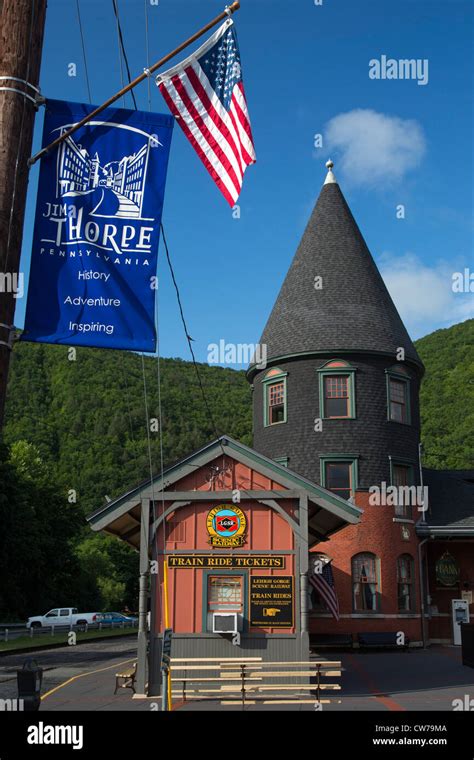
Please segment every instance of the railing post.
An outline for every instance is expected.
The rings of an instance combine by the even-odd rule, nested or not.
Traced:
[[[5,643],[9,642],[8,641],[8,636],[9,632],[8,628],[5,628],[4,637]]]

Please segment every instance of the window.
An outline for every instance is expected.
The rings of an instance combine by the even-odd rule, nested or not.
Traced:
[[[357,485],[357,455],[334,454],[321,457],[321,479],[323,487],[331,491],[346,500],[354,496]]]
[[[386,371],[387,375],[387,394],[388,420],[406,424],[411,424],[410,395],[410,380],[403,367],[399,368]]]
[[[355,369],[346,362],[341,360],[328,361],[324,366],[317,370],[319,379],[320,414],[323,419],[350,419],[355,418]]]
[[[368,553],[355,555],[352,559],[352,576],[353,598],[353,605],[354,611],[367,612],[373,612],[377,610],[378,581],[377,578],[377,559],[375,555]]]
[[[390,381],[390,419],[399,422],[407,422],[407,412],[406,383],[402,381],[391,378]]]
[[[350,416],[349,401],[349,384],[347,376],[330,375],[324,377],[324,416],[330,418],[342,418]]]
[[[243,613],[243,591],[242,576],[208,576],[208,607],[210,612],[218,611],[237,612]]]
[[[269,426],[286,422],[287,416],[286,387],[286,379],[287,373],[283,373],[280,369],[274,368],[267,373],[263,381],[264,395],[264,425]]]
[[[268,419],[270,425],[284,421],[285,410],[284,397],[284,382],[279,382],[268,386]]]
[[[351,464],[348,462],[326,462],[326,487],[330,490],[336,493],[346,500],[350,498],[351,494]]]
[[[407,490],[414,485],[414,466],[410,463],[393,462],[390,457],[391,481],[391,485],[397,486],[397,495],[394,507],[396,517],[405,518],[411,518],[412,514],[411,490]]]
[[[405,554],[399,557],[397,561],[397,574],[398,596],[398,608],[399,612],[413,612],[414,608],[414,563],[411,555]]]

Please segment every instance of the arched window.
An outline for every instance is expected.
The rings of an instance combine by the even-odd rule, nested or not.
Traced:
[[[412,556],[408,554],[403,554],[398,557],[397,564],[398,607],[399,612],[414,612],[414,601],[415,597],[414,590],[414,561]]]
[[[377,611],[378,603],[379,582],[378,575],[378,563],[376,555],[369,553],[362,553],[355,555],[352,559],[352,572],[353,606],[355,612],[373,612]]]

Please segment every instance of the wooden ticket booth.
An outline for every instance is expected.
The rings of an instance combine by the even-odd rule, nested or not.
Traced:
[[[147,680],[149,694],[158,694],[160,690],[161,640],[165,626],[173,629],[172,658],[216,658],[257,656],[269,661],[305,661],[309,658],[308,613],[308,552],[311,547],[347,525],[359,522],[360,510],[336,495],[296,474],[284,466],[225,436],[204,447],[165,471],[163,475],[108,504],[88,518],[93,530],[104,530],[121,538],[141,551],[141,619],[139,649],[138,691],[144,693]],[[148,586],[151,612],[148,648],[143,601]]]

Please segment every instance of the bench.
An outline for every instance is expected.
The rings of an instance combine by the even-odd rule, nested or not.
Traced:
[[[135,695],[135,682],[137,670],[137,662],[135,662],[132,667],[119,673],[115,674],[116,680],[114,696],[119,688],[131,688]]]
[[[403,644],[398,643],[399,632],[394,631],[392,632],[366,632],[357,634],[358,644],[361,649],[384,649],[391,648],[408,650],[409,645],[409,637],[405,636]]]
[[[310,646],[311,650],[323,648],[353,648],[353,639],[351,634],[339,633],[341,634],[310,634]]]
[[[258,701],[264,704],[314,704],[315,700],[322,704],[341,700],[328,699],[332,695],[323,692],[335,692],[341,689],[340,684],[321,682],[322,677],[341,677],[341,663],[325,661],[295,662],[267,662],[251,660],[218,661],[211,667],[209,661],[189,659],[185,665],[175,665],[173,661],[171,666],[173,691],[172,695],[176,698],[181,697],[182,702],[197,699],[220,700],[222,704],[229,705],[240,702],[243,708],[246,704],[254,704]],[[190,669],[204,669],[217,671],[215,676],[188,675]]]

